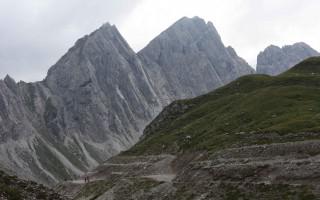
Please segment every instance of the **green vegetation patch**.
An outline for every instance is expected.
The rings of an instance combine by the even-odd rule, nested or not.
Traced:
[[[15,176],[11,176],[4,173],[4,172],[0,171],[0,199],[17,200],[33,199],[50,200],[60,200],[65,199],[56,193],[52,190],[47,188],[43,185],[41,184],[37,184],[36,182],[24,180],[20,179]]]
[[[246,184],[240,187],[235,185],[227,184],[222,183],[219,187],[219,191],[224,191],[220,195],[223,199],[227,200],[248,199],[248,200],[253,199],[276,199],[291,200],[295,199],[304,200],[314,200],[318,198],[313,194],[311,189],[307,186],[292,186],[284,184],[275,184],[269,185],[261,183],[262,184]]]
[[[226,183],[222,182],[220,183],[207,183],[204,185],[185,185],[177,186],[177,190],[174,194],[170,199],[185,200],[190,200],[199,198],[200,196],[205,199],[212,199],[235,200],[243,200],[270,199],[293,200],[297,199],[302,200],[315,200],[319,198],[311,191],[314,189],[307,186],[296,186],[284,184],[266,184],[262,183],[258,184],[230,182]]]
[[[78,199],[82,197],[91,197],[90,200],[93,200],[97,198],[102,195],[102,194],[106,192],[113,187],[113,184],[110,182],[106,180],[98,180],[100,181],[96,181],[88,183],[82,188],[80,192],[75,198],[76,199]]]
[[[134,199],[133,196],[135,195],[144,194],[148,193],[151,189],[162,183],[160,182],[158,182],[148,178],[134,178],[130,179],[126,179],[121,182],[123,183],[121,186],[116,192],[115,197],[115,199]]]
[[[157,128],[150,129],[142,141],[123,154],[134,155],[149,154],[172,153],[182,152],[192,150],[197,150],[214,151],[231,146],[245,144],[259,144],[268,143],[287,142],[286,140],[279,141],[279,137],[272,137],[272,134],[282,135],[285,140],[287,135],[301,133],[291,141],[301,141],[309,139],[320,139],[320,134],[313,134],[310,138],[302,133],[316,133],[320,131],[320,73],[320,58],[313,58],[303,62],[287,72],[276,77],[272,77],[264,75],[251,75],[242,77],[235,81],[227,85],[208,94],[192,99],[175,102],[165,109],[167,114],[162,114],[162,121],[156,119],[150,126],[154,125]],[[185,112],[177,111],[176,104],[189,108]],[[261,141],[261,134],[265,135],[267,139]]]

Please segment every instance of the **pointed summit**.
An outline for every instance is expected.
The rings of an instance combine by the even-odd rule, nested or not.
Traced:
[[[91,34],[89,36],[90,39],[98,39],[113,40],[113,42],[117,41],[118,40],[122,41],[127,46],[129,46],[125,40],[122,36],[119,31],[115,25],[112,25],[108,22],[104,24],[98,29]],[[100,37],[102,38],[99,38]]]
[[[189,27],[195,26],[193,27],[198,26],[200,28],[205,28],[207,24],[206,24],[205,20],[201,18],[196,16],[196,17],[191,18],[187,17],[184,17],[179,20],[170,27],[173,27],[180,26],[191,28]]]
[[[16,92],[17,88],[17,85],[14,79],[7,74],[4,79],[4,82],[7,86],[9,88],[14,92]]]
[[[96,75],[102,78],[102,74],[95,74],[104,71],[113,70],[117,67],[130,62],[137,62],[135,53],[131,48],[115,26],[108,23],[106,23],[90,34],[85,36],[77,41],[73,47],[49,70],[46,79],[47,84],[54,88],[62,88],[69,87],[76,88],[80,85],[82,85],[86,82],[95,81],[99,81],[94,78]],[[129,65],[129,67],[133,67],[135,65]],[[126,63],[121,63],[126,60]],[[62,91],[66,91],[63,88]]]
[[[109,28],[115,25],[112,25],[108,22],[104,23],[100,28],[100,29],[103,28]]]
[[[196,17],[191,18],[185,17],[183,17],[172,25],[167,29],[161,33],[158,37],[151,41],[145,49],[149,49],[147,48],[152,45],[157,45],[154,43],[168,43],[168,45],[172,44],[171,48],[175,48],[172,45],[189,45],[194,42],[201,39],[203,37],[211,37],[212,40],[216,40],[221,43],[222,43],[219,35],[215,28],[211,22],[206,23],[202,18]],[[167,44],[163,44],[161,45],[165,45]]]
[[[210,21],[206,23],[205,20],[197,16],[196,16],[192,18],[184,17],[177,21],[172,27],[173,28],[179,28],[184,29],[190,32],[191,33],[198,34],[199,36],[199,32],[204,31],[208,31],[220,38],[220,37],[217,31],[212,22],[210,22]]]
[[[11,82],[16,83],[14,79],[9,75],[7,74],[4,79],[5,82]]]

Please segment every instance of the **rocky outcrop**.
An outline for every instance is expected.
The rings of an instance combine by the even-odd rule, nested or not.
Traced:
[[[262,52],[258,55],[257,60],[257,73],[261,74],[276,75],[280,74],[280,73],[284,72],[305,59],[315,56],[320,56],[318,52],[310,47],[310,46],[306,44],[301,42],[302,43],[296,43],[292,45],[288,45],[281,48],[277,46],[272,45],[268,47]]]
[[[115,26],[108,24],[104,25],[92,33],[78,40],[74,46],[50,69],[47,76],[43,81],[32,83],[16,82],[8,76],[0,82],[0,162],[3,169],[15,171],[18,176],[51,185],[65,179],[70,179],[81,175],[87,170],[96,166],[104,160],[132,146],[140,137],[143,129],[161,110],[165,106],[172,101],[181,98],[189,98],[212,90],[244,74],[252,73],[253,71],[244,60],[238,57],[233,49],[224,47],[217,32],[211,23],[206,23],[200,18],[183,18],[158,37],[137,55],[128,45]]]

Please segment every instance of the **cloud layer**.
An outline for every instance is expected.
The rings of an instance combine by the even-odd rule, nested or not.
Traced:
[[[66,1],[62,0],[0,0],[0,25],[1,29],[0,40],[0,78],[4,77],[8,73],[17,80],[33,81],[40,80],[44,78],[49,67],[55,63],[74,43],[80,37],[93,31],[107,21],[114,23],[121,23],[140,1],[136,0],[73,0]]]
[[[191,17],[196,15],[213,22],[218,30],[225,44],[233,46],[241,56],[253,65],[255,64],[256,55],[267,46],[271,44],[280,45],[291,44],[295,42],[304,41],[320,51],[320,24],[316,22],[320,16],[318,9],[320,5],[320,1],[316,0],[303,1],[299,0],[227,0],[223,1],[217,0],[163,0],[159,1],[149,0],[61,0],[0,0],[0,25],[1,29],[0,46],[0,79],[8,73],[17,80],[34,81],[43,79],[49,67],[55,63],[78,38],[93,31],[106,21],[116,24],[131,46],[137,51],[143,47],[153,38],[170,25],[183,16]]]

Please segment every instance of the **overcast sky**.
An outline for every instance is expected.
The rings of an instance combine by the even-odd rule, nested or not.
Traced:
[[[251,65],[255,65],[257,54],[270,44],[283,45],[303,41],[320,51],[320,12],[320,0],[212,0],[80,0],[0,0],[0,79],[9,73],[15,80],[33,81],[42,80],[45,76],[47,71],[74,43],[79,38],[93,31],[106,22],[116,25],[133,49],[137,51],[144,47],[149,41],[177,20],[184,16],[192,17],[197,16],[213,22],[220,34],[225,45],[232,45],[239,55],[247,60]]]

